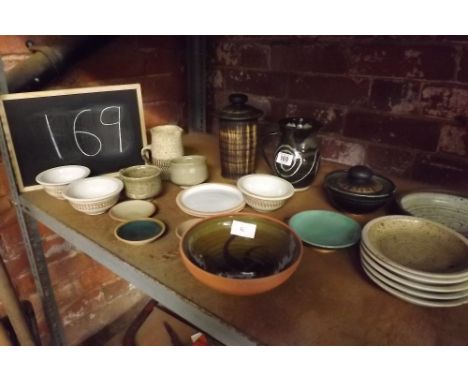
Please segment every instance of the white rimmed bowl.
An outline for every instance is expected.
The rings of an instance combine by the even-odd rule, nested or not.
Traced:
[[[208,217],[221,214],[237,212],[244,208],[245,204],[244,196],[237,187],[229,184],[213,183],[203,183],[189,188],[179,192],[176,198],[176,203],[183,212],[196,217]]]
[[[64,199],[63,193],[70,183],[76,180],[86,178],[90,173],[90,169],[84,166],[78,165],[66,165],[48,169],[38,174],[35,179],[37,183],[43,186],[47,194],[59,199]]]
[[[279,177],[267,174],[251,174],[241,177],[237,182],[237,186],[244,196],[246,203],[254,209],[261,212],[277,210],[283,206],[287,200],[293,196],[295,191],[291,183]]]
[[[89,215],[97,215],[103,213],[117,203],[120,193],[124,186],[122,181],[116,178],[104,176],[98,176],[77,180],[71,183],[64,192],[64,198],[68,200],[74,209]]]

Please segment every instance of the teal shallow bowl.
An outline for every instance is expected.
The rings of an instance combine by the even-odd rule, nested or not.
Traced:
[[[159,238],[165,232],[165,224],[161,221],[157,219],[145,218],[147,219],[139,219],[128,221],[117,226],[114,232],[116,238],[128,244],[135,245],[143,245]]]
[[[361,232],[361,227],[356,221],[342,214],[330,211],[322,210],[311,210],[298,213],[291,217],[289,221],[289,226],[295,231],[302,241],[310,245],[322,248],[333,249],[345,248],[354,245],[360,240]]]

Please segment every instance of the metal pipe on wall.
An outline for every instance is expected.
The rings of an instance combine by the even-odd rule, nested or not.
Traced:
[[[58,44],[51,46],[43,46],[35,45],[33,41],[27,41],[26,44],[33,53],[29,58],[18,64],[6,73],[8,92],[12,93],[39,90],[62,73],[78,59],[86,54],[108,42],[111,37],[107,36],[66,36]]]
[[[186,39],[186,55],[187,77],[187,97],[188,125],[190,131],[201,132],[206,132],[206,107],[207,101],[206,94],[207,78],[206,80],[207,46],[207,36],[188,36]]]

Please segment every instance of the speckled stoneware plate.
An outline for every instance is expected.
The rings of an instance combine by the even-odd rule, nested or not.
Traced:
[[[406,284],[402,284],[390,278],[386,277],[386,275],[380,272],[369,263],[364,256],[361,256],[361,264],[367,271],[371,272],[374,276],[387,285],[395,289],[412,296],[421,298],[425,299],[436,300],[440,300],[447,301],[460,299],[464,298],[468,298],[468,290],[457,292],[445,293],[426,291],[421,291],[420,289],[411,287]]]
[[[397,201],[400,208],[407,214],[428,219],[442,224],[460,233],[468,238],[468,198],[460,195],[438,192],[423,191],[425,192],[411,192],[398,196]]]
[[[303,242],[313,246],[329,249],[337,249],[349,247],[357,243],[360,238],[361,227],[357,222],[345,215],[331,211],[321,210],[310,210],[298,213],[291,217],[289,221],[289,226],[296,232]]]
[[[387,264],[393,269],[397,269],[404,274],[421,276],[429,280],[446,280],[454,282],[466,281],[468,277],[468,239],[455,231],[441,224],[422,218],[411,216],[390,215],[374,219],[367,223],[362,230],[362,243],[374,257],[379,259],[382,263]]]
[[[138,219],[145,218],[152,216],[155,212],[157,208],[152,202],[141,200],[129,200],[117,204],[110,209],[109,213],[110,217],[116,220],[121,221],[126,221]]]
[[[468,298],[456,299],[455,300],[443,301],[427,299],[418,298],[397,290],[386,284],[373,275],[369,270],[364,267],[363,268],[364,271],[371,280],[376,284],[389,293],[405,301],[418,305],[428,307],[453,307],[462,305],[468,303]]]
[[[128,244],[135,245],[141,245],[149,243],[157,239],[165,232],[166,226],[161,220],[147,218],[145,219],[138,219],[125,222],[116,227],[114,234],[117,239]]]
[[[381,274],[373,268],[369,266],[363,260],[362,265],[365,270],[370,273],[380,281],[386,285],[407,295],[419,298],[426,300],[446,302],[450,302],[456,300],[467,299],[468,303],[468,297],[466,293],[456,293],[452,296],[453,295],[431,293],[429,292],[423,292],[403,285],[393,281],[387,278]]]
[[[468,275],[463,275],[455,279],[451,278],[442,278],[438,277],[434,278],[429,275],[423,275],[407,272],[401,268],[395,267],[391,264],[385,261],[378,257],[369,250],[365,245],[364,241],[361,240],[361,249],[364,249],[366,253],[370,258],[381,266],[390,271],[398,275],[420,283],[435,285],[456,285],[468,282]]]
[[[373,258],[361,244],[360,253],[361,257],[366,263],[366,264],[393,281],[422,291],[442,293],[452,294],[458,292],[468,293],[468,281],[449,284],[435,284],[419,281],[412,278],[403,276],[386,268],[373,259]]]

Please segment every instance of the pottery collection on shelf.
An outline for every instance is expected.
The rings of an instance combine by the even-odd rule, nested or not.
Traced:
[[[42,172],[35,178],[48,194],[58,199],[65,199],[76,210],[89,215],[97,215],[108,211],[115,223],[114,234],[117,240],[130,245],[146,245],[166,235],[166,223],[153,217],[158,209],[152,200],[165,193],[165,180],[182,188],[175,198],[175,203],[182,212],[192,217],[176,227],[174,232],[180,240],[181,261],[192,275],[203,284],[226,294],[248,295],[266,292],[286,282],[300,265],[305,245],[335,251],[359,244],[361,265],[366,275],[384,290],[406,301],[419,305],[437,307],[450,307],[468,303],[468,200],[466,196],[439,191],[418,191],[396,195],[395,183],[363,165],[327,173],[322,186],[331,206],[344,213],[325,210],[297,210],[286,223],[265,214],[281,209],[300,191],[307,190],[316,177],[320,164],[320,150],[317,137],[320,125],[309,118],[289,118],[280,121],[280,130],[264,136],[263,156],[274,174],[256,174],[257,134],[258,120],[263,112],[247,104],[247,96],[235,93],[229,97],[230,104],[219,113],[220,124],[219,141],[221,174],[225,178],[236,179],[236,184],[207,182],[210,168],[204,155],[184,155],[182,128],[174,125],[155,126],[151,130],[151,143],[140,151],[145,164],[120,169],[118,177],[107,175],[88,177],[90,170],[82,166],[62,166]],[[367,214],[386,207],[392,200],[397,202],[401,215],[385,216],[370,220],[363,229],[351,214]],[[278,138],[271,156],[266,149],[274,136]],[[118,203],[122,190],[129,200]],[[246,206],[258,212],[241,213]]]

